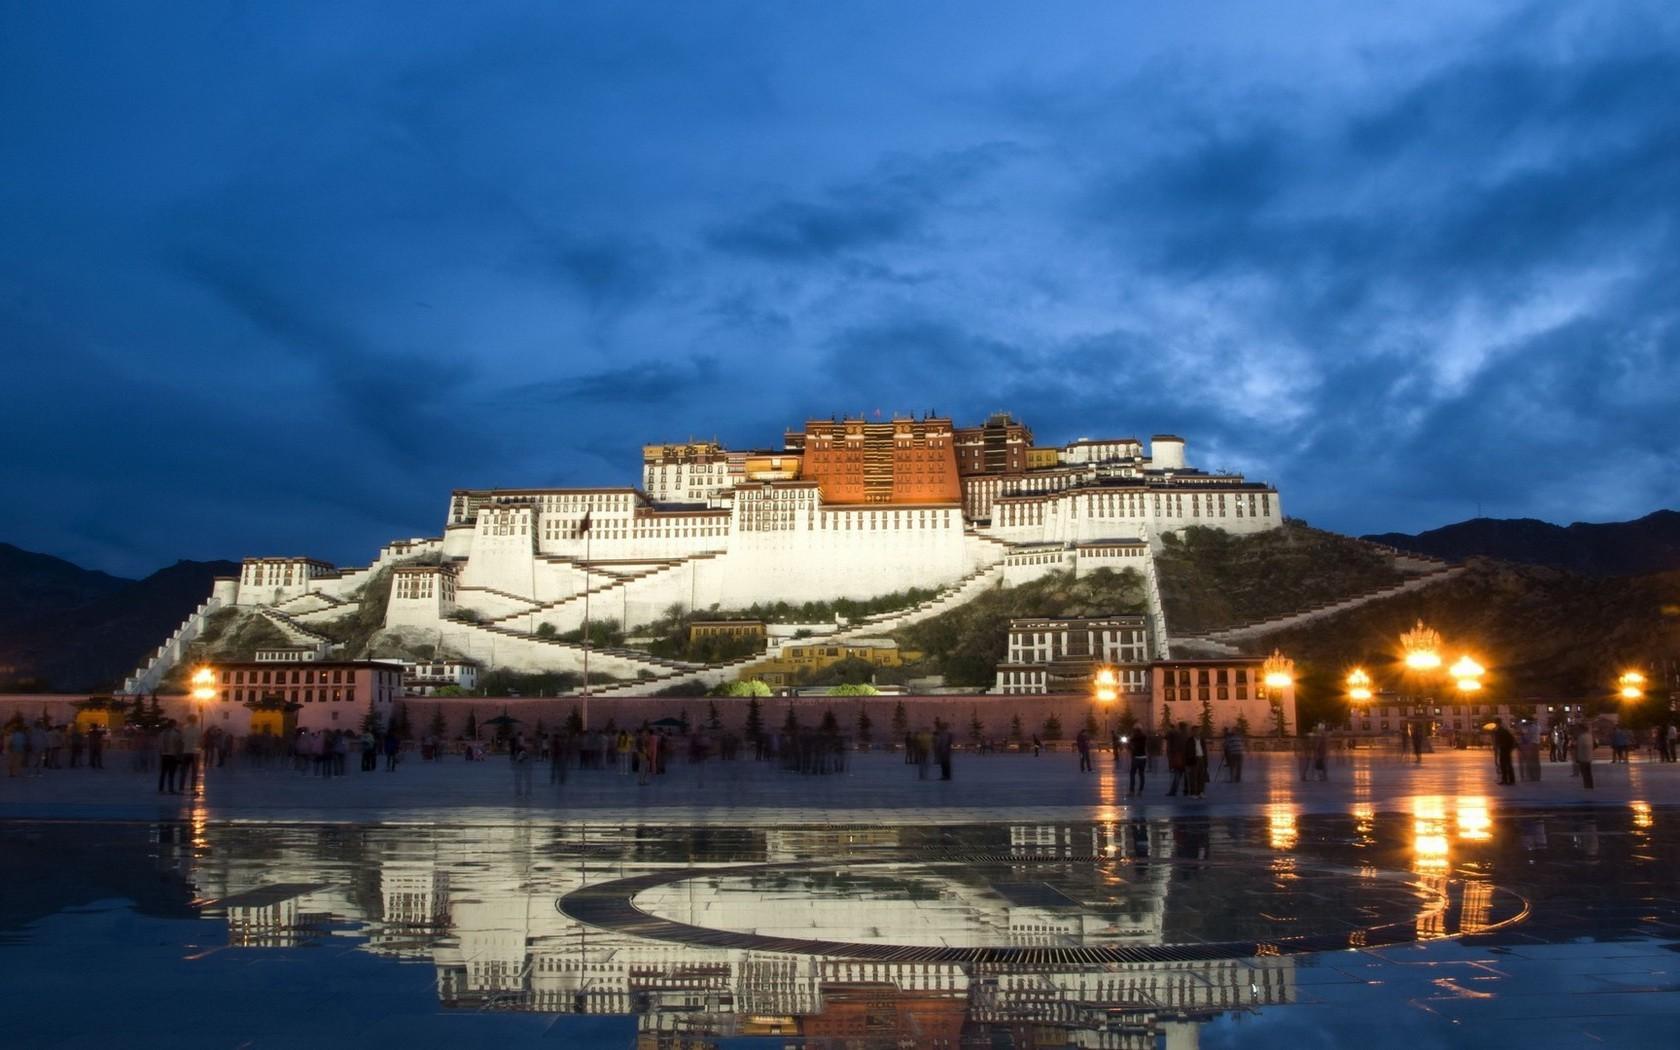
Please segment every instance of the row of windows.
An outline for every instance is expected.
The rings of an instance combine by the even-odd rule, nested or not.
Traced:
[[[1188,686],[1192,684],[1205,685],[1213,684],[1224,685],[1234,681],[1239,684],[1248,681],[1250,677],[1250,671],[1245,668],[1219,668],[1212,670],[1203,668],[1193,671],[1189,669],[1179,669],[1176,673],[1176,683],[1180,686]],[[1175,677],[1173,670],[1164,671],[1166,684],[1173,684]],[[1257,671],[1253,673],[1254,680],[1258,681],[1259,675]]]
[[[317,671],[313,668],[286,670],[222,670],[221,675],[222,684],[287,684],[289,675],[289,684],[314,684],[317,680]],[[320,683],[325,684],[329,682],[336,684],[354,681],[354,671],[339,668],[330,670],[322,669],[318,672]],[[378,671],[375,676],[382,683],[394,682],[397,672]]]
[[[1188,688],[1177,688],[1169,686],[1165,688],[1163,699],[1168,702],[1179,701],[1192,701],[1228,700],[1233,699],[1233,690],[1226,686]],[[1236,685],[1234,689],[1234,699],[1241,701],[1250,699],[1247,685]]]
[[[294,688],[289,690],[289,701],[293,703],[333,702],[354,703],[356,698],[354,688],[342,689],[309,688],[299,689]],[[228,690],[224,689],[221,693],[222,703],[232,702],[236,703],[255,702],[267,695],[275,695],[277,691],[266,691],[255,689],[240,689]]]

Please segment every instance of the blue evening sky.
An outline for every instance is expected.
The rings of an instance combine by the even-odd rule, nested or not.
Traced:
[[[1475,514],[1607,521],[1675,504],[1680,477],[1680,8],[1669,2],[1351,4],[1335,0],[1211,3],[49,3],[0,0],[0,540],[138,575],[177,558],[302,553],[358,564],[389,538],[437,533],[452,486],[636,483],[641,442],[702,436],[762,448],[807,415],[936,410],[966,423],[1001,408],[1025,418],[1043,443],[1171,430],[1188,437],[1191,462],[1276,481],[1288,512],[1345,532],[1427,528]]]

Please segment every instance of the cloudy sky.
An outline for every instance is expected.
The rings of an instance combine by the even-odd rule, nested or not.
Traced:
[[[1193,463],[1276,481],[1290,513],[1344,532],[1423,529],[1475,515],[1608,521],[1680,504],[1680,10],[1671,3],[1122,3],[113,4],[0,2],[0,540],[138,575],[176,559],[291,552],[362,563],[385,539],[438,532],[452,486],[634,483],[641,442],[702,436],[762,447],[807,415],[935,410],[964,421],[1011,409],[1047,444],[1082,436],[1184,433]]]

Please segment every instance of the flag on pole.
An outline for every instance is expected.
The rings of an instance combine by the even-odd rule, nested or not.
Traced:
[[[591,526],[591,520],[592,510],[587,510],[579,525],[578,530],[578,535],[582,536],[589,533]]]

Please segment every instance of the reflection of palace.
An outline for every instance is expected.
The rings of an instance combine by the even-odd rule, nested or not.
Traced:
[[[1170,938],[1171,860],[1187,856],[1187,845],[1170,822],[996,827],[984,848],[986,868],[943,857],[931,831],[915,828],[744,830],[649,833],[646,829],[538,827],[334,829],[209,827],[208,850],[192,873],[200,893],[226,913],[232,945],[285,948],[356,930],[369,952],[434,961],[440,999],[449,1006],[638,1016],[641,1047],[705,1046],[727,1035],[798,1035],[814,1046],[858,1045],[900,1036],[919,1046],[983,1045],[1124,1047],[1195,1046],[1197,1024],[1219,1013],[1294,1001],[1294,961],[1288,957],[1027,966],[939,961],[935,950],[907,952],[916,958],[871,959],[678,944],[585,925],[562,915],[555,902],[574,890],[639,874],[715,861],[700,877],[680,879],[637,896],[638,909],[707,928],[936,948],[955,943],[1076,948],[1095,945],[1159,945]],[[762,865],[814,856],[846,857],[822,875],[822,885],[854,878],[828,894],[764,872]],[[932,916],[919,925],[908,918],[919,907]],[[1188,845],[1191,854],[1208,849],[1206,838]]]

